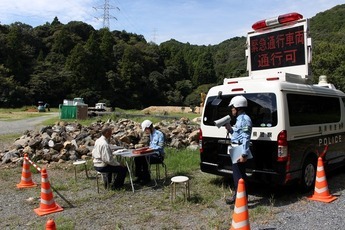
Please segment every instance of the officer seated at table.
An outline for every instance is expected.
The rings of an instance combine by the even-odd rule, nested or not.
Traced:
[[[141,127],[143,131],[144,132],[149,135],[150,139],[149,148],[155,150],[156,154],[151,155],[146,157],[144,156],[135,158],[135,174],[137,178],[134,182],[136,183],[140,183],[141,185],[145,185],[149,183],[151,180],[147,162],[148,160],[150,164],[158,164],[163,162],[164,158],[164,135],[161,131],[156,129],[153,127],[153,123],[149,120],[146,120],[142,122]]]

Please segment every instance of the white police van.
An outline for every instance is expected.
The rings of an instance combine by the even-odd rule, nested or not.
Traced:
[[[251,140],[251,151],[254,158],[247,161],[247,174],[249,180],[259,181],[282,185],[297,181],[305,191],[313,188],[315,181],[317,162],[319,156],[323,156],[326,169],[334,168],[345,164],[345,126],[345,94],[328,83],[324,75],[319,78],[319,84],[314,85],[310,83],[311,40],[308,34],[309,21],[305,19],[299,13],[291,13],[272,19],[259,21],[253,25],[254,32],[248,33],[246,55],[248,59],[248,77],[226,78],[222,85],[211,88],[207,94],[204,106],[200,128],[200,167],[203,172],[225,176],[232,174],[232,164],[226,149],[230,141],[224,126],[218,128],[214,122],[230,114],[229,102],[234,96],[243,95],[248,101],[246,112],[251,118],[253,124]]]

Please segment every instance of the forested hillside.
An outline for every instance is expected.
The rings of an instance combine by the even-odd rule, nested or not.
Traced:
[[[345,4],[339,5],[329,10],[318,14],[312,18],[310,24],[311,36],[313,39],[313,52],[312,69],[315,77],[314,81],[317,82],[318,75],[327,75],[329,81],[333,83],[338,88],[345,92]]]
[[[246,76],[246,62],[244,54],[246,37],[235,37],[213,46],[198,46],[171,40],[160,44],[148,43],[143,36],[124,31],[110,31],[106,29],[95,30],[91,25],[77,21],[72,21],[67,24],[61,24],[56,16],[52,22],[34,28],[29,25],[19,22],[9,25],[0,25],[0,107],[17,107],[36,104],[40,100],[48,101],[52,106],[57,106],[66,98],[83,97],[86,103],[93,106],[98,101],[105,102],[112,107],[129,108],[142,108],[152,105],[183,105],[188,106],[200,104],[200,92],[207,92],[209,87],[222,82],[224,77]],[[313,60],[312,67],[316,82],[319,75],[324,74],[339,88],[345,91],[345,16],[345,5],[339,5],[327,11],[319,13],[311,19],[311,35],[313,39]]]

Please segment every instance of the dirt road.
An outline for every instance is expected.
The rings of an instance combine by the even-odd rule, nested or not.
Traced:
[[[53,117],[58,117],[58,113],[46,113],[46,115],[37,117],[20,120],[10,121],[0,121],[0,135],[20,133],[22,133],[27,130],[34,130],[38,128],[40,128],[41,123],[44,121]]]

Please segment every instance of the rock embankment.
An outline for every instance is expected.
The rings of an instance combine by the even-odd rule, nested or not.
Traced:
[[[147,145],[149,138],[141,131],[140,123],[127,119],[121,119],[115,122],[110,120],[103,122],[99,121],[87,126],[83,126],[78,123],[69,123],[61,121],[52,126],[45,126],[39,131],[28,130],[7,149],[0,152],[0,159],[3,164],[8,163],[21,164],[22,157],[26,152],[31,159],[39,163],[61,162],[74,161],[78,159],[86,159],[91,157],[91,151],[94,145],[95,140],[101,136],[101,131],[103,127],[108,126],[114,131],[109,144],[120,146],[127,148],[137,148]],[[181,118],[180,120],[168,121],[163,120],[153,125],[157,128],[161,130],[165,135],[166,146],[176,148],[187,148],[198,149],[198,143],[199,125],[196,121],[192,122],[186,118]]]

